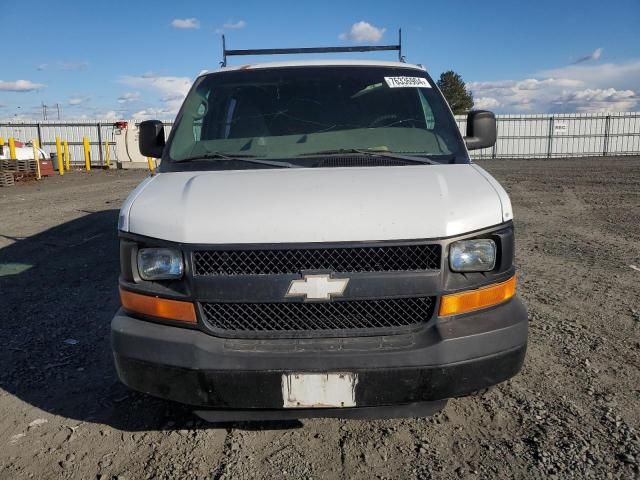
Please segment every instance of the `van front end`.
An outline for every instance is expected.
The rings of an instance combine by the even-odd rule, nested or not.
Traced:
[[[123,307],[112,321],[112,339],[117,371],[122,381],[134,390],[194,406],[208,420],[276,419],[321,416],[353,417],[424,416],[442,408],[448,398],[466,395],[509,379],[521,369],[527,345],[527,311],[515,294],[512,224],[508,223],[468,235],[436,240],[270,245],[183,245],[123,233],[121,242],[122,274],[120,285]],[[495,243],[497,256],[493,270],[481,273],[461,273],[451,270],[451,247],[470,240],[489,240]],[[184,262],[182,278],[147,282],[141,278],[141,256],[155,249],[162,255],[172,251]]]

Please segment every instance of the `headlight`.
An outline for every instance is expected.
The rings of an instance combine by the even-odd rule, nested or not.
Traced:
[[[138,270],[141,278],[145,280],[152,280],[175,279],[182,277],[184,268],[181,252],[168,248],[143,248],[138,251],[137,260]]]
[[[496,259],[496,245],[494,241],[490,239],[476,239],[472,240],[465,240],[452,243],[450,247],[449,259],[451,270],[458,272],[474,272],[489,271],[494,268]]]

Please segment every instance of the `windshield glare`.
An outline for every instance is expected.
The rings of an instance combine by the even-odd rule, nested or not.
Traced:
[[[170,140],[169,157],[176,161],[216,153],[278,159],[308,156],[318,152],[359,149],[422,155],[444,163],[463,161],[466,155],[458,129],[446,104],[423,72],[408,68],[368,67],[298,67],[231,71],[204,76],[198,79],[185,101]]]

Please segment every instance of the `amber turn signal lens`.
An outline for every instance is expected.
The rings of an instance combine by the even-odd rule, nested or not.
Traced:
[[[194,304],[190,302],[179,301],[138,294],[120,288],[120,296],[122,305],[125,310],[131,313],[136,313],[176,321],[186,322],[195,324],[197,322]]]
[[[441,300],[439,311],[439,316],[447,316],[461,314],[485,308],[502,303],[513,297],[516,291],[516,277],[514,276],[504,282],[492,285],[475,290],[467,291],[443,296]]]

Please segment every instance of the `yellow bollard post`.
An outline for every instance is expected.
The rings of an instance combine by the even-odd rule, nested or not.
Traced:
[[[105,148],[105,157],[106,165],[109,170],[110,167],[110,159],[109,148],[109,144],[108,140],[104,142]]]
[[[65,166],[65,170],[69,171],[70,169],[70,158],[69,151],[68,142],[66,139],[63,143],[63,153]]]
[[[147,157],[148,165],[148,167],[151,172],[153,172],[154,168],[153,162],[153,158],[151,157]]]
[[[61,144],[60,137],[56,136],[55,140],[56,146],[57,163],[58,167],[59,175],[62,176],[64,175],[64,166],[62,154],[62,146]]]
[[[8,141],[9,143],[9,158],[13,160],[17,160],[15,146],[15,141],[13,137],[10,137]]]
[[[41,178],[40,157],[39,147],[38,142],[36,139],[32,139],[32,144],[34,159],[36,163],[36,176],[39,181]]]
[[[0,147],[4,147],[5,143],[4,138],[0,136]]]
[[[91,169],[91,158],[90,145],[88,137],[84,136],[83,138],[83,142],[85,159],[85,168],[88,173]]]

